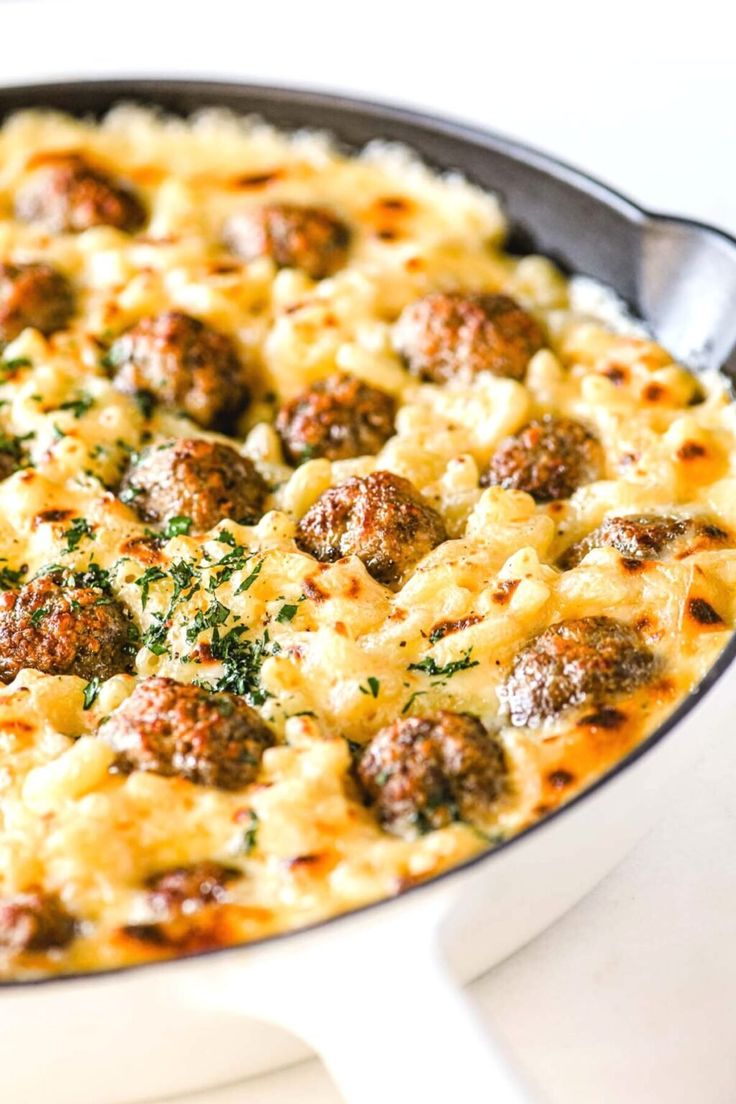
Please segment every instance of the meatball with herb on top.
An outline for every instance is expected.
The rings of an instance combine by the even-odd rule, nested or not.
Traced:
[[[176,440],[150,446],[144,450],[123,479],[120,497],[132,507],[144,521],[165,524],[176,518],[184,518],[193,532],[205,532],[226,518],[242,524],[252,524],[261,518],[268,487],[252,461],[228,445],[199,438]]]
[[[390,587],[397,587],[416,564],[447,537],[443,520],[409,481],[388,471],[378,471],[364,478],[355,477],[326,491],[299,521],[296,538],[298,546],[322,562],[333,562],[348,555],[357,555],[375,579]]]
[[[441,828],[457,820],[480,824],[488,822],[506,786],[507,766],[503,748],[474,715],[439,710],[436,715],[398,720],[378,732],[363,752],[357,768],[359,781],[369,803],[376,811],[382,826],[396,834],[419,833]]]
[[[611,699],[634,690],[652,679],[657,669],[657,660],[636,629],[616,619],[606,616],[592,616],[558,622],[547,628],[531,640],[516,654],[509,673],[499,690],[499,697],[513,725],[536,727],[575,706],[601,706]]]
[[[325,458],[331,461],[342,460],[376,454],[393,434],[396,405],[391,395],[346,374],[336,374],[314,384],[282,406],[277,417],[276,425],[287,459],[295,465],[312,458]]]
[[[547,415],[542,418],[531,422],[517,433],[504,439],[499,445],[491,458],[487,471],[481,477],[481,486],[496,486],[528,493],[539,503],[569,498],[579,487],[602,477],[604,468],[604,453],[599,441],[583,425],[572,419]]]
[[[425,381],[441,384],[457,378],[467,382],[480,372],[522,380],[530,358],[545,345],[543,330],[534,318],[509,296],[498,294],[479,295],[435,292],[405,306],[395,326],[394,344],[411,373]]]
[[[0,346],[12,342],[25,328],[34,328],[47,337],[66,327],[74,311],[74,295],[69,281],[59,270],[48,264],[39,262],[23,263],[0,263]]]
[[[275,743],[273,732],[241,697],[227,692],[214,693],[193,685],[179,683],[170,678],[152,677],[140,683],[126,701],[100,726],[97,734],[117,752],[117,768],[122,771],[148,771],[165,776],[178,776],[196,784],[215,787],[224,790],[237,790],[253,782],[258,773],[263,752]]]
[[[169,311],[142,320],[116,340],[107,354],[107,362],[115,371],[114,381],[119,390],[139,396],[144,396],[169,408],[178,409],[204,428],[229,428],[247,403],[249,396],[244,370],[232,339],[198,319],[178,311]]]
[[[105,680],[119,673],[129,672],[132,666],[134,650],[132,642],[134,628],[122,606],[105,592],[93,587],[63,585],[51,574],[29,581],[17,592],[7,591],[0,594],[0,681],[11,682],[23,668],[28,668],[52,675],[76,675],[89,681],[95,678]]]
[[[321,207],[299,205],[291,203],[270,203],[262,206],[249,208],[232,215],[225,226],[223,234],[225,242],[244,261],[252,261],[260,257],[270,257],[278,268],[298,268],[315,281],[332,275],[346,264],[351,235],[348,226],[331,211]]]
[[[142,202],[130,187],[114,180],[107,172],[92,164],[79,154],[61,154],[57,156],[50,155],[39,165],[32,169],[17,193],[15,204],[16,215],[21,221],[39,224],[50,233],[81,232],[97,226],[110,226],[129,233],[137,232],[145,223],[146,213]]]

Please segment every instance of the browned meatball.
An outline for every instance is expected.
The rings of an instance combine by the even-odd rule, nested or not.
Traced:
[[[0,680],[10,683],[24,667],[55,675],[75,675],[88,680],[95,678],[105,679],[131,669],[134,627],[121,606],[107,594],[93,587],[63,586],[54,576],[46,575],[31,581],[17,591],[0,593]]]
[[[302,518],[297,529],[297,545],[323,562],[331,562],[352,554],[359,556],[372,576],[389,587],[397,586],[418,561],[448,537],[442,519],[408,480],[387,471],[378,471],[364,478],[355,477],[325,492]]]
[[[268,488],[252,461],[227,445],[197,438],[172,441],[147,448],[129,470],[122,483],[121,498],[132,506],[144,521],[165,523],[174,518],[189,518],[193,531],[203,532],[209,530],[225,517],[247,525],[261,518]]]
[[[336,374],[316,383],[282,406],[275,422],[287,459],[294,464],[320,457],[334,461],[376,454],[393,434],[396,405],[394,399],[386,393],[345,374]]]
[[[64,154],[50,158],[32,171],[16,196],[15,208],[17,217],[23,221],[38,223],[51,233],[80,232],[96,226],[109,226],[131,233],[140,229],[146,220],[146,212],[140,199],[130,188],[119,183],[104,171],[77,154]]]
[[[33,328],[48,336],[66,326],[74,310],[74,298],[71,286],[65,275],[50,265],[36,262],[23,264],[0,263],[0,345],[12,342],[25,328]]]
[[[602,477],[604,463],[603,449],[597,439],[581,424],[571,419],[546,415],[540,420],[532,421],[515,435],[504,438],[491,458],[488,469],[481,478],[481,486],[499,486],[528,493],[539,503],[570,497],[578,487]]]
[[[397,721],[379,731],[364,751],[358,766],[358,776],[369,803],[374,807],[383,826],[393,833],[422,832],[440,828],[457,819],[472,822],[487,822],[505,787],[507,770],[504,753],[498,741],[486,731],[478,719],[472,715],[441,711],[430,717],[413,717]]]
[[[278,267],[302,269],[312,279],[319,280],[332,275],[346,263],[350,241],[350,231],[344,222],[327,209],[286,203],[272,203],[263,206],[246,209],[232,216],[224,227],[224,238],[227,245],[241,258],[248,261],[264,256],[270,257]]]
[[[708,519],[669,515],[643,514],[608,518],[595,530],[569,548],[560,556],[558,563],[561,568],[568,570],[578,565],[591,550],[602,547],[613,547],[626,559],[643,560],[654,560],[666,558],[680,558],[695,551],[726,547],[732,542],[731,536],[718,525]]]
[[[16,953],[29,952],[40,952],[66,946],[74,939],[76,932],[76,921],[66,910],[57,895],[36,889],[0,899],[0,948]]]
[[[225,790],[237,790],[256,779],[263,751],[274,744],[274,735],[257,713],[239,697],[230,693],[210,693],[199,687],[181,684],[169,678],[151,677],[140,683],[129,698],[100,726],[99,735],[118,752],[118,769],[148,771],[167,776],[180,776],[196,784],[213,786]]]
[[[249,396],[244,370],[233,342],[228,336],[215,330],[200,320],[178,311],[171,311],[143,319],[114,343],[108,354],[108,361],[116,369],[115,382],[117,387],[125,392],[148,396],[166,406],[178,408],[204,428],[229,426],[246,405]]]
[[[187,866],[174,867],[149,876],[145,881],[149,901],[155,912],[167,914],[188,914],[205,905],[223,902],[227,896],[227,884],[243,876],[242,872],[214,861],[207,860]]]
[[[571,707],[585,704],[600,705],[612,697],[632,691],[652,678],[656,671],[657,661],[636,630],[624,623],[608,616],[593,616],[556,623],[539,634],[517,653],[508,676],[498,692],[513,725],[536,726]]]
[[[402,312],[395,327],[395,344],[411,372],[422,379],[440,384],[455,378],[468,379],[482,371],[519,380],[523,378],[529,359],[546,344],[543,331],[535,319],[512,299],[504,295],[472,295],[441,293],[430,294],[410,304]]]

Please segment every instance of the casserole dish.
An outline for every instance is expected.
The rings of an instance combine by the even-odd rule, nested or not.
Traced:
[[[734,655],[731,643],[698,691],[648,740],[586,794],[504,847],[399,898],[286,937],[164,965],[4,988],[1,1007],[4,1074],[15,1100],[42,1100],[52,1079],[55,1100],[113,1102],[190,1089],[261,1069],[288,1056],[282,1036],[239,1022],[243,1015],[282,1024],[323,1052],[349,1099],[421,1097],[438,1100],[468,1081],[467,1099],[514,1098],[514,1080],[484,1041],[445,973],[445,957],[462,977],[474,976],[540,930],[606,872],[654,816],[665,775],[688,757],[729,692],[726,681],[718,681]],[[399,111],[304,93],[220,85],[144,82],[115,82],[6,90],[0,98],[3,113],[25,106],[51,106],[73,112],[100,114],[120,99],[142,100],[182,114],[207,105],[223,105],[241,113],[258,113],[281,127],[319,126],[354,147],[376,137],[406,143],[432,164],[462,170],[472,181],[499,193],[516,231],[512,245],[536,250],[615,288],[649,324],[656,337],[693,368],[732,367],[736,334],[736,251],[726,237],[694,224],[649,216],[602,187],[539,155],[451,123],[436,122]],[[114,1076],[122,1039],[135,1059]]]

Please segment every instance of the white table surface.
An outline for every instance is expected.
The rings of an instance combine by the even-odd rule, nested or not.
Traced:
[[[736,20],[709,0],[690,7],[687,20],[678,19],[674,5],[572,2],[505,5],[454,0],[441,12],[438,5],[389,2],[185,2],[70,3],[0,2],[1,80],[5,82],[75,76],[197,75],[331,88],[419,106],[472,120],[533,143],[587,169],[650,207],[695,216],[736,232],[736,67],[733,61]],[[484,1014],[556,1104],[729,1104],[736,1102],[736,744],[732,717],[725,717],[719,745],[705,748],[699,768],[678,788],[668,817],[588,898],[540,938],[472,986]],[[339,1098],[319,1063],[313,1061],[240,1085],[185,1098],[192,1104],[336,1104]]]

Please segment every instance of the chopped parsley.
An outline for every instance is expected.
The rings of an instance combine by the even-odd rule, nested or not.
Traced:
[[[164,539],[170,539],[178,536],[187,535],[190,531],[193,523],[191,518],[183,515],[170,518],[163,532]]]
[[[426,694],[426,691],[414,691],[404,704],[401,710],[401,714],[404,715],[411,709],[416,699]]]
[[[20,586],[27,571],[26,565],[21,566],[19,569],[12,569],[4,564],[0,569],[0,590],[11,590]]]
[[[51,606],[43,606],[34,610],[30,617],[30,620],[35,629],[39,626],[41,622],[51,611]]]
[[[238,587],[235,593],[239,594],[248,590],[253,584],[259,575],[265,562],[262,558],[252,571]]]
[[[66,551],[71,552],[77,549],[82,539],[86,538],[92,540],[96,539],[95,534],[86,519],[79,517],[73,519],[69,528],[62,533],[62,537],[67,541]]]
[[[86,685],[83,694],[83,708],[85,712],[90,709],[98,697],[100,688],[101,681],[99,676],[94,676]]]
[[[85,414],[94,406],[95,402],[94,398],[88,392],[81,392],[77,398],[62,403],[57,409],[63,411],[68,411],[72,413],[75,419],[79,419]]]
[[[281,608],[276,616],[276,621],[282,623],[291,622],[297,612],[298,608],[297,604],[284,604]]]
[[[150,419],[156,404],[155,397],[150,392],[143,390],[137,390],[133,396],[139,409],[145,420]]]
[[[135,584],[141,588],[141,605],[144,610],[148,602],[150,586],[153,582],[166,578],[166,572],[157,567],[153,566],[148,568],[139,578],[135,580]]]
[[[0,361],[0,383],[6,380],[16,372],[24,368],[32,367],[32,361],[26,357],[18,357]]]
[[[243,834],[242,847],[243,854],[247,856],[253,852],[257,845],[257,839],[259,823],[259,817],[253,810],[249,810],[250,820],[248,825]]]
[[[375,676],[369,676],[366,681],[367,683],[367,687],[360,685],[359,689],[361,693],[372,696],[374,699],[377,698],[380,690],[380,682]]]
[[[440,667],[432,656],[426,656],[421,662],[409,664],[407,670],[420,671],[441,683],[446,681],[457,673],[479,665],[479,661],[470,659],[472,648],[468,648],[459,660],[452,661]]]

